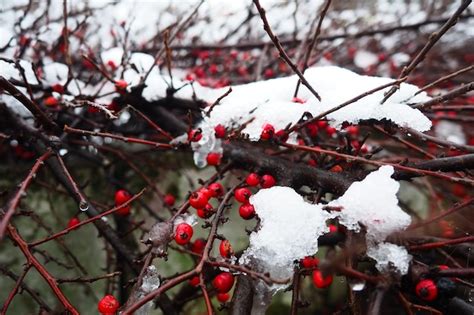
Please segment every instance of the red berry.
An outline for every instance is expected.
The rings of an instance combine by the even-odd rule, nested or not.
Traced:
[[[239,202],[243,203],[247,203],[252,193],[251,192],[249,189],[244,187],[245,188],[239,188],[235,190],[234,195],[235,199]]]
[[[80,220],[76,217],[74,217],[70,219],[67,225],[68,228],[72,228],[79,224],[80,222]]]
[[[229,241],[227,240],[222,240],[220,244],[219,249],[220,255],[224,258],[229,258],[234,254],[233,249]]]
[[[237,73],[241,76],[247,76],[248,74],[248,70],[245,66],[241,66],[237,68]]]
[[[176,200],[175,197],[171,194],[166,194],[164,197],[164,202],[167,206],[171,206],[170,207],[174,205]]]
[[[467,194],[465,186],[461,184],[456,183],[455,185],[454,183],[452,190],[453,190],[453,194],[458,197],[462,198],[466,196]]]
[[[125,206],[123,206],[118,210],[114,213],[121,216],[126,216],[130,214],[131,210],[131,206],[129,205]]]
[[[334,233],[338,232],[338,228],[337,226],[333,224],[329,224],[329,233]]]
[[[189,81],[193,81],[195,78],[193,73],[189,73],[185,76],[185,80]]]
[[[273,187],[276,183],[276,181],[274,177],[268,174],[266,174],[262,176],[261,180],[261,184],[262,188],[268,188]]]
[[[193,129],[188,132],[188,141],[193,142],[197,142],[201,140],[202,138],[202,133],[201,129]]]
[[[87,109],[88,112],[91,113],[97,113],[101,111],[96,107],[92,106],[88,106]]]
[[[325,129],[328,125],[327,121],[321,120],[320,120],[316,122],[318,127],[321,129]]]
[[[253,205],[248,203],[245,203],[239,207],[239,214],[243,219],[247,220],[252,219],[255,215],[255,209]]]
[[[219,124],[214,127],[215,135],[216,138],[225,138],[226,134],[226,128],[221,124]]]
[[[205,247],[206,243],[205,239],[199,238],[193,242],[191,247],[191,251],[197,254],[202,254],[203,251]]]
[[[214,197],[219,197],[224,195],[224,188],[222,185],[222,184],[215,182],[216,183],[212,183],[208,186],[208,190],[211,192],[211,196]]]
[[[211,64],[209,67],[209,73],[214,74],[216,74],[218,71],[218,66],[215,64]]]
[[[230,297],[231,296],[227,293],[218,293],[217,296],[217,300],[222,303],[224,303],[228,301]]]
[[[117,67],[116,63],[112,60],[108,60],[107,63],[107,64],[114,72],[117,68]]]
[[[199,192],[201,192],[209,199],[213,197],[213,192],[209,189],[205,187],[203,187],[199,189]]]
[[[319,263],[319,259],[312,256],[307,256],[300,260],[300,263],[303,268],[313,268],[317,267]]]
[[[345,129],[348,134],[354,137],[358,136],[359,132],[359,127],[357,126],[351,125],[349,126]]]
[[[343,171],[342,167],[339,165],[334,165],[330,170],[331,172],[338,173]]]
[[[270,124],[265,124],[262,129],[261,136],[260,134],[260,139],[265,140],[270,140],[273,136],[275,133],[275,128]]]
[[[115,81],[115,87],[117,91],[122,91],[126,90],[126,89],[128,85],[128,83],[124,80],[119,80]]]
[[[59,93],[59,94],[63,94],[64,93],[64,89],[63,85],[62,85],[58,83],[55,84],[51,86],[51,87],[53,91]]]
[[[438,289],[434,281],[430,279],[426,279],[422,280],[417,284],[415,289],[417,296],[426,301],[432,301],[436,299],[438,295]]]
[[[326,275],[328,276],[324,277],[321,271],[319,270],[314,270],[312,275],[313,283],[317,288],[326,288],[331,285],[331,284],[333,280],[333,276],[331,275]]]
[[[216,166],[221,164],[221,160],[222,156],[220,153],[212,152],[208,154],[206,158],[207,163],[210,165]]]
[[[439,265],[438,268],[440,270],[445,270],[449,269],[449,266],[445,265]]]
[[[191,239],[193,235],[193,230],[192,226],[186,223],[181,223],[176,227],[175,234],[175,241],[180,245],[184,245],[188,243]]]
[[[257,186],[260,182],[260,176],[258,174],[254,173],[250,173],[247,177],[246,179],[246,183],[250,186]]]
[[[189,196],[189,201],[190,205],[196,209],[203,208],[208,202],[209,197],[207,196],[205,192],[201,191],[199,191],[191,194],[190,198]]]
[[[307,125],[306,128],[308,130],[308,134],[312,137],[313,137],[317,136],[318,132],[318,125],[315,123],[311,123]]]
[[[131,198],[131,196],[129,192],[123,189],[119,189],[121,190],[117,190],[115,194],[115,205],[118,206],[130,200]]]
[[[308,162],[309,165],[315,167],[317,166],[317,161],[313,159],[309,159]]]
[[[99,312],[103,315],[111,315],[115,314],[119,307],[119,303],[118,301],[114,296],[110,295],[106,295],[100,300],[98,304],[98,308]]]
[[[131,199],[131,195],[125,190],[121,189],[116,191],[115,196],[115,206],[117,207],[122,205],[126,202]],[[115,213],[122,216],[125,216],[130,214],[131,206],[127,205],[116,211]]]
[[[234,283],[234,277],[231,273],[227,272],[223,272],[219,274],[213,279],[212,284],[216,290],[220,293],[225,293],[231,290],[232,287]]]
[[[274,77],[274,72],[271,68],[267,68],[264,72],[264,77],[268,79]]]
[[[297,103],[303,104],[307,101],[300,98],[296,97],[295,96],[292,100],[292,102]]]
[[[325,130],[326,134],[329,136],[331,136],[335,134],[336,133],[336,129],[334,128],[335,127],[327,126]]]
[[[192,286],[196,287],[200,284],[200,280],[198,276],[196,276],[194,277],[189,280],[189,284]]]
[[[215,211],[211,204],[207,203],[205,207],[197,209],[197,215],[201,218],[206,219],[210,217],[214,214]]]
[[[280,130],[275,133],[275,135],[280,141],[285,142],[287,141],[289,137],[287,133],[284,129],[282,129]]]
[[[59,102],[55,97],[51,96],[47,97],[44,101],[44,104],[47,106],[52,107],[56,106],[60,103]]]

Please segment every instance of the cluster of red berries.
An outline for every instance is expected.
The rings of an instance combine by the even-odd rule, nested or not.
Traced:
[[[243,219],[248,220],[252,219],[255,215],[255,209],[253,205],[249,201],[250,196],[251,198],[252,193],[250,189],[246,187],[242,187],[235,190],[234,196],[237,201],[242,204],[239,208],[239,214]],[[273,187],[276,183],[275,178],[271,175],[265,174],[260,177],[257,173],[250,173],[246,178],[246,184],[251,187],[254,187],[260,185],[263,189]]]
[[[215,277],[212,282],[213,287],[215,288],[218,293],[217,295],[217,299],[221,302],[223,303],[229,300],[230,297],[228,293],[232,288],[234,284],[234,277],[231,273],[227,272],[222,272]]]
[[[189,198],[189,203],[192,207],[196,209],[196,213],[200,218],[207,219],[211,217],[215,212],[215,208],[208,202],[212,198],[218,198],[223,196],[225,190],[221,183],[211,183],[208,187],[204,187],[199,190],[192,193]],[[177,225],[175,231],[175,242],[181,245],[185,245],[189,243],[193,235],[193,230],[192,226],[184,222]],[[174,204],[174,196],[172,200],[169,197],[164,200],[169,206],[171,202]],[[168,199],[170,203],[169,204],[166,200]]]
[[[315,287],[322,289],[329,287],[332,283],[333,281],[333,277],[331,274],[325,275],[318,269],[317,270],[319,263],[319,259],[315,257],[311,256],[307,256],[300,260],[300,263],[301,267],[308,269],[314,269],[312,273],[312,280]]]

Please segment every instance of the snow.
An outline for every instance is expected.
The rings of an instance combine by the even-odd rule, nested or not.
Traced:
[[[392,166],[382,166],[376,171],[372,172],[362,181],[353,183],[344,195],[330,203],[329,206],[342,207],[341,211],[325,212],[322,204],[310,204],[291,188],[279,186],[261,190],[250,198],[250,203],[254,205],[257,214],[260,220],[260,229],[250,235],[250,244],[241,257],[238,263],[247,264],[260,270],[269,272],[271,276],[280,279],[291,278],[293,271],[293,262],[305,256],[315,254],[318,250],[318,238],[329,231],[326,224],[327,219],[338,218],[340,224],[357,233],[361,232],[363,227],[366,229],[366,240],[369,256],[376,260],[377,269],[384,272],[389,271],[389,265],[398,273],[403,274],[407,272],[410,258],[405,249],[396,245],[384,242],[387,236],[395,232],[404,230],[411,223],[411,218],[398,205],[397,193],[400,185],[391,176],[394,171]],[[271,286],[272,291],[276,292],[284,286]]]
[[[377,55],[365,50],[358,50],[355,55],[354,60],[354,64],[360,68],[364,69],[368,67],[377,63],[378,59]]]
[[[405,229],[411,222],[411,217],[398,206],[398,200],[396,195],[399,189],[400,185],[397,181],[391,178],[394,171],[392,166],[382,166],[376,171],[371,173],[362,181],[353,183],[345,193],[339,198],[329,203],[330,206],[342,206],[343,210],[339,214],[339,223],[343,224],[350,230],[357,232],[364,226],[367,231],[366,237],[369,242],[375,242],[382,241],[389,235],[397,231]]]
[[[436,137],[447,140],[456,144],[462,145],[466,145],[466,136],[463,130],[461,125],[445,120],[441,120],[436,124],[434,129]]]
[[[310,67],[305,73],[306,78],[314,89],[320,94],[322,101],[318,101],[306,87],[302,86],[300,90],[299,97],[307,101],[303,104],[292,102],[292,98],[298,78],[296,75],[239,85],[232,87],[232,92],[222,100],[212,111],[209,118],[205,119],[197,126],[203,130],[203,138],[197,143],[202,147],[208,146],[207,141],[214,141],[214,126],[221,124],[229,128],[235,128],[247,123],[242,132],[249,135],[249,139],[253,141],[259,140],[263,125],[267,123],[272,124],[277,131],[289,125],[294,125],[300,120],[304,113],[308,112],[315,116],[370,90],[393,81],[388,78],[359,75],[349,70],[334,66]],[[414,85],[402,83],[399,90],[383,104],[379,104],[390,87],[367,96],[327,116],[331,125],[339,129],[344,122],[355,124],[362,120],[389,120],[403,127],[410,127],[419,131],[428,131],[431,127],[431,121],[420,111],[409,106],[405,101],[419,89]],[[206,88],[194,83],[197,97],[211,103],[226,92],[229,88],[214,89]],[[188,86],[180,90],[176,95],[177,97],[190,98],[192,94],[192,88]],[[412,98],[409,102],[423,102],[430,99],[424,91]],[[200,160],[196,155],[194,160]],[[205,162],[198,165],[205,166]]]
[[[250,245],[240,259],[241,263],[257,264],[262,270],[269,271],[272,276],[279,279],[291,278],[293,269],[293,261],[315,253],[318,249],[318,237],[329,231],[325,221],[330,218],[330,214],[322,210],[322,206],[306,203],[302,197],[291,188],[279,186],[261,190],[250,198],[250,203],[253,204],[260,219],[261,229],[250,234]]]
[[[409,266],[412,256],[408,254],[407,250],[404,247],[389,243],[384,242],[368,248],[367,255],[376,261],[376,268],[381,272],[388,272],[394,269],[400,274],[404,275],[408,272]]]
[[[44,81],[48,83],[49,85],[53,85],[59,83],[59,84],[63,85],[67,82],[68,76],[68,69],[67,65],[61,63],[55,62],[47,64],[43,67],[44,75]]]
[[[0,75],[8,79],[14,79],[23,82],[23,78],[14,63],[7,62],[0,59]],[[24,69],[25,73],[26,80],[31,84],[38,84],[38,81],[33,71],[32,65],[30,62],[23,60],[19,60],[19,65]]]

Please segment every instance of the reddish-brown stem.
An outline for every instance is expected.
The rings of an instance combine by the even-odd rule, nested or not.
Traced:
[[[10,220],[13,215],[15,210],[18,206],[22,197],[26,194],[26,190],[38,171],[40,167],[44,164],[44,161],[48,159],[51,155],[53,153],[49,150],[39,157],[26,177],[22,182],[20,187],[8,204],[8,208],[5,213],[2,217],[0,224],[0,240],[3,239],[6,230]]]
[[[122,136],[108,133],[98,132],[85,130],[73,128],[66,125],[64,127],[64,131],[68,133],[75,133],[83,135],[87,135],[103,137],[107,137],[119,140],[126,142],[137,143],[152,146],[158,148],[164,148],[169,149],[174,147],[170,144],[166,144],[147,140]]]
[[[79,315],[79,313],[72,305],[63,293],[59,287],[55,279],[43,266],[36,258],[31,252],[26,242],[22,238],[17,231],[12,225],[8,225],[8,232],[10,236],[13,241],[20,249],[28,260],[28,263],[32,265],[44,279],[48,284],[67,311],[74,315]]]
[[[134,111],[141,117],[151,126],[157,131],[165,136],[169,139],[171,140],[174,138],[171,135],[160,127],[144,114],[133,106],[130,105],[127,107]]]
[[[213,309],[212,305],[204,280],[202,272],[199,276],[200,283],[199,284],[201,290],[203,294],[203,295],[207,310],[207,314],[209,315],[213,315]]]
[[[11,291],[3,305],[3,307],[0,314],[2,315],[6,315],[9,306],[18,292],[19,289],[26,275],[31,267],[30,263],[26,265],[22,273],[18,278],[13,289]]]
[[[436,43],[451,27],[455,25],[459,17],[462,13],[470,4],[473,0],[464,0],[456,11],[442,27],[437,32],[433,32],[430,36],[428,41],[425,45],[420,51],[402,71],[399,76],[399,79],[406,78],[402,81],[405,81],[407,77],[424,59],[427,54]],[[382,104],[396,92],[399,87],[399,84],[390,89],[387,93],[382,101]]]
[[[43,239],[29,244],[29,247],[34,247],[67,234],[71,231],[79,228],[87,224],[97,220],[103,217],[113,213],[127,206],[132,202],[141,196],[145,191],[143,188],[140,192],[133,196],[127,201],[119,206],[115,207],[100,214],[85,220],[72,227],[67,228],[61,231]]]
[[[278,38],[273,32],[266,17],[265,11],[260,4],[259,0],[253,0],[254,3],[259,13],[261,18],[264,25],[264,29],[267,33],[280,54],[280,56],[288,65],[299,78],[302,84],[306,86],[311,93],[321,102],[321,98],[319,95],[309,83],[301,72],[295,64],[291,60],[285,51]]]
[[[289,148],[311,152],[322,153],[343,158],[348,161],[358,161],[364,163],[380,166],[387,165],[393,166],[396,169],[405,171],[421,175],[427,175],[444,179],[451,181],[451,182],[467,184],[473,186],[474,186],[474,181],[468,179],[453,177],[439,173],[439,172],[432,171],[414,168],[393,163],[377,161],[373,160],[369,160],[362,157],[354,156],[323,149],[316,147],[311,147],[300,145],[295,145],[286,143],[282,143],[281,145]]]
[[[444,217],[462,209],[470,205],[474,202],[474,198],[471,198],[466,201],[465,201],[460,204],[455,206],[450,209],[443,212],[431,218],[421,222],[419,222],[408,227],[407,230],[410,230],[418,228],[426,225],[436,221]]]
[[[474,236],[466,236],[468,237],[464,237],[443,241],[427,243],[419,245],[415,245],[409,246],[409,250],[411,251],[428,250],[441,247],[463,243],[472,242],[474,242]]]

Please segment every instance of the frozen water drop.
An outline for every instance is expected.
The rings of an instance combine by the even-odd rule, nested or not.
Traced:
[[[351,286],[352,291],[361,291],[365,288],[366,282],[364,280],[360,280],[356,279],[358,280],[352,280],[349,282],[350,288]]]
[[[80,212],[81,211],[83,212],[88,210],[89,208],[89,204],[85,201],[81,201],[79,205]]]
[[[60,149],[59,152],[60,156],[65,156],[68,152],[68,150],[63,148],[64,149]]]

